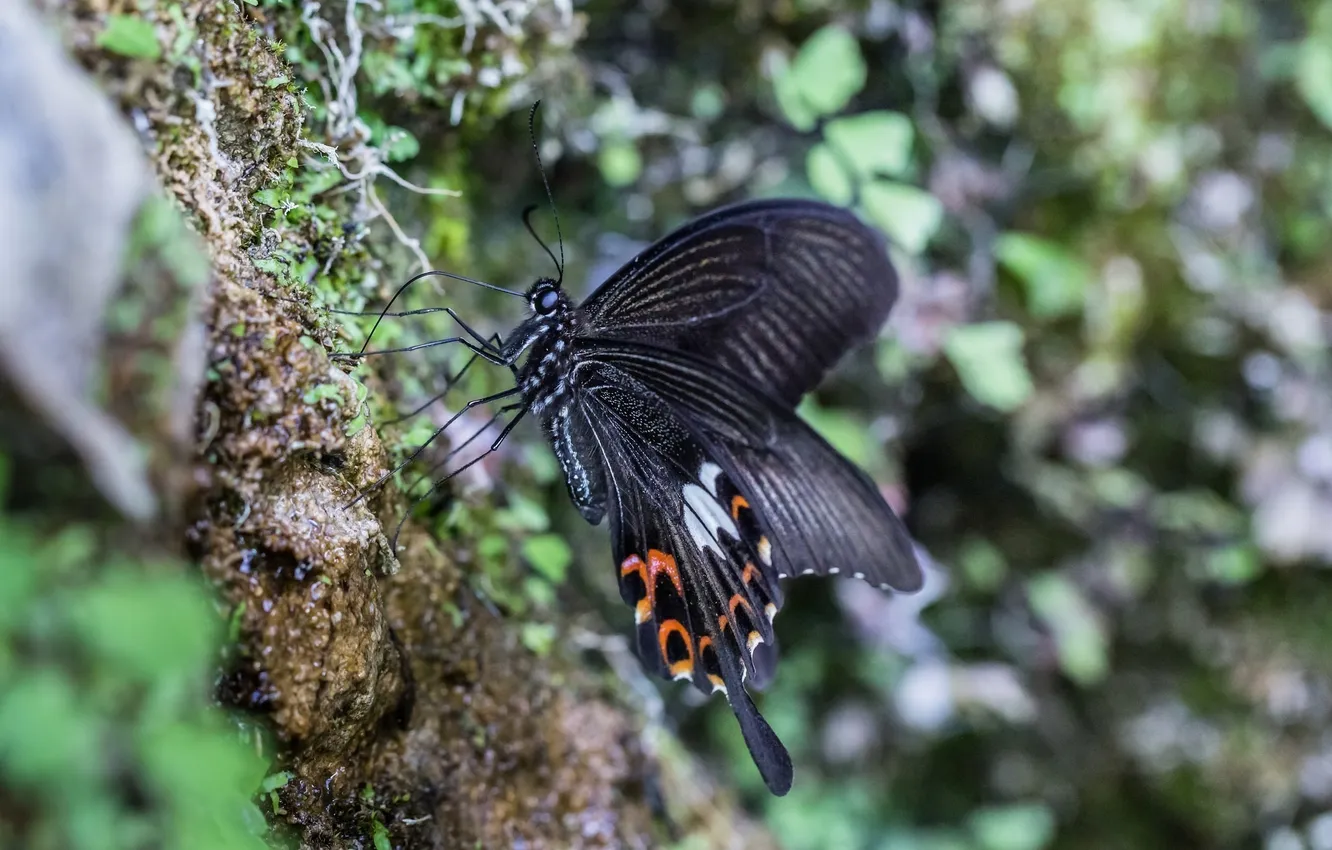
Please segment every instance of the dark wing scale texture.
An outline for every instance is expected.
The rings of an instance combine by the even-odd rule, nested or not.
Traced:
[[[705,693],[724,692],[742,728],[747,745],[770,790],[783,795],[790,787],[792,773],[789,755],[748,697],[745,682],[761,685],[771,679],[776,659],[771,617],[777,610],[768,589],[774,585],[757,565],[757,539],[745,537],[757,527],[744,519],[745,499],[666,406],[638,382],[593,363],[580,364],[578,382],[591,411],[595,439],[604,454],[612,541],[624,600],[635,609],[639,653],[648,667],[663,677],[688,680]]]
[[[867,476],[839,454],[793,412],[779,402],[695,356],[647,345],[604,340],[587,342],[589,355],[649,389],[695,432],[708,453],[746,497],[771,548],[771,564],[780,575],[831,574],[857,577],[887,589],[909,592],[920,588],[923,579],[908,533]],[[763,434],[765,439],[736,438],[748,434]]]
[[[897,279],[881,236],[846,210],[810,201],[782,199],[753,201],[714,211],[669,234],[614,274],[580,308],[587,318],[586,335],[642,341],[693,353],[725,370],[743,377],[791,408],[850,347],[873,337],[886,319],[897,294]]]

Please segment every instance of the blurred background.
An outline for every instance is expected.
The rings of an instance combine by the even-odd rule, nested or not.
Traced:
[[[45,22],[125,117],[216,271],[269,299],[206,298],[207,372],[174,532],[177,563],[203,563],[223,645],[220,668],[207,646],[160,669],[211,672],[261,766],[236,770],[225,803],[199,823],[251,813],[235,839],[316,846],[626,846],[982,850],[1192,847],[1332,850],[1332,303],[1332,4],[1247,0],[962,0],[606,3],[601,0],[382,0],[378,2],[88,3],[45,4]],[[263,359],[240,366],[247,310],[275,311],[313,351],[358,349],[374,319],[327,311],[376,311],[411,273],[434,267],[520,290],[554,270],[519,218],[528,203],[547,242],[555,239],[526,116],[539,98],[535,136],[558,213],[570,291],[580,298],[667,230],[723,202],[763,196],[809,196],[852,207],[892,239],[902,296],[878,341],[848,356],[800,412],[880,484],[921,545],[929,579],[920,594],[890,597],[852,580],[797,580],[777,621],[783,660],[759,706],[795,758],[795,788],[783,799],[766,793],[725,703],[646,677],[628,649],[633,617],[619,599],[605,533],[580,521],[538,429],[525,423],[498,452],[414,507],[427,478],[488,446],[498,429],[475,410],[399,476],[374,508],[388,533],[411,510],[400,573],[377,580],[400,651],[416,676],[417,714],[434,706],[412,652],[452,652],[416,635],[396,593],[429,572],[415,552],[457,564],[435,614],[470,635],[472,617],[498,619],[497,643],[556,700],[578,680],[627,718],[604,772],[541,781],[589,783],[614,773],[613,794],[559,795],[549,828],[518,803],[474,821],[468,802],[506,795],[503,775],[476,773],[481,790],[438,795],[395,771],[381,731],[347,738],[370,753],[341,803],[318,795],[320,769],[265,660],[285,639],[265,626],[245,552],[284,552],[299,581],[333,556],[284,542],[282,522],[306,515],[298,499],[261,531],[247,508],[295,452],[357,492],[427,439],[465,400],[508,387],[506,372],[467,359],[445,347],[372,359],[343,377],[303,381],[268,413],[279,437],[254,432]],[[124,622],[96,551],[120,546],[46,474],[57,456],[11,439],[8,535],[0,535],[0,578],[45,587],[39,563],[61,563],[57,589],[24,591],[54,609],[69,591],[110,598],[52,639],[50,611],[0,591],[0,693],[21,681],[37,694],[0,700],[0,834],[22,846],[74,846],[54,824],[73,794],[10,738],[28,737],[50,694],[35,685],[83,639],[94,657]],[[451,281],[416,284],[398,307],[452,306],[482,333],[507,333],[524,315],[518,302]],[[175,214],[139,212],[128,276],[180,274]],[[371,347],[407,345],[454,334],[438,315],[384,322]],[[87,708],[103,729],[138,728],[133,700]],[[159,667],[131,665],[123,689],[155,694]],[[376,463],[356,459],[362,429],[378,435],[387,453]],[[184,137],[211,109],[213,149]],[[216,712],[204,705],[182,711],[199,737]],[[428,799],[441,830],[420,826],[410,800]],[[434,743],[486,733],[438,723]],[[234,171],[198,169],[219,143]],[[235,740],[233,718],[198,741]],[[235,366],[250,396],[233,393],[224,361]],[[244,545],[217,542],[222,515]],[[144,756],[144,783],[168,784]],[[148,642],[177,642],[188,621]],[[90,688],[81,672],[60,688]],[[393,423],[451,387],[424,412]]]

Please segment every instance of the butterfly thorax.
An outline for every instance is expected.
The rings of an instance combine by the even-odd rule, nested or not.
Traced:
[[[583,318],[553,280],[538,281],[528,296],[534,314],[517,328],[504,348],[505,360],[514,365],[515,378],[527,409],[538,417],[564,473],[572,501],[587,521],[596,525],[604,514],[606,487],[600,459],[578,406],[577,388],[574,384],[574,344]]]
[[[514,332],[505,348],[505,358],[515,363],[522,356],[522,363],[514,370],[518,386],[532,413],[545,418],[568,406],[570,400],[573,345],[579,318],[565,296],[561,292],[554,310],[547,314],[536,313],[530,317]]]

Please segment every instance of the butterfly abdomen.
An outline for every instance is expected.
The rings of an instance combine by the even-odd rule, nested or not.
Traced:
[[[537,416],[563,472],[571,500],[585,520],[593,524],[600,523],[605,511],[606,488],[602,462],[591,436],[585,413],[577,398],[575,344],[580,318],[560,292],[557,308],[548,315],[534,315],[515,332],[504,354],[512,362],[525,351],[524,361],[514,369],[517,384],[527,410]]]

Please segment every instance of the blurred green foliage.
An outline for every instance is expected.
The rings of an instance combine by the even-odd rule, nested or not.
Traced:
[[[97,44],[109,51],[128,57],[140,59],[155,60],[161,57],[161,48],[151,22],[141,17],[116,14],[108,16],[105,29],[97,36]]]
[[[703,708],[666,686],[686,736],[710,748],[789,848],[1322,847],[1332,799],[1326,721],[1332,713],[1331,633],[1307,619],[1309,606],[1332,602],[1332,538],[1322,529],[1332,512],[1332,364],[1329,357],[1332,252],[1332,9],[1320,2],[912,2],[881,4],[805,2],[733,14],[701,5],[626,13],[592,2],[588,54],[605,85],[586,95],[586,116],[612,111],[642,159],[635,179],[610,194],[585,188],[575,164],[555,186],[589,217],[584,234],[612,228],[648,241],[699,209],[751,195],[813,195],[855,208],[890,237],[902,279],[900,304],[873,357],[854,356],[800,412],[905,505],[910,526],[935,563],[938,586],[890,603],[853,583],[793,585],[778,623],[783,663],[761,707],[797,759],[796,787],[783,801],[765,796],[722,705]],[[563,139],[595,123],[570,113]],[[703,91],[719,92],[723,108],[696,108]]]
[[[230,721],[206,700],[220,635],[221,619],[200,582],[177,563],[144,564],[105,554],[93,528],[72,525],[45,539],[20,518],[0,515],[0,812],[0,845],[42,850],[183,847],[235,850],[265,848],[266,823],[251,799],[264,778],[265,764]]]

